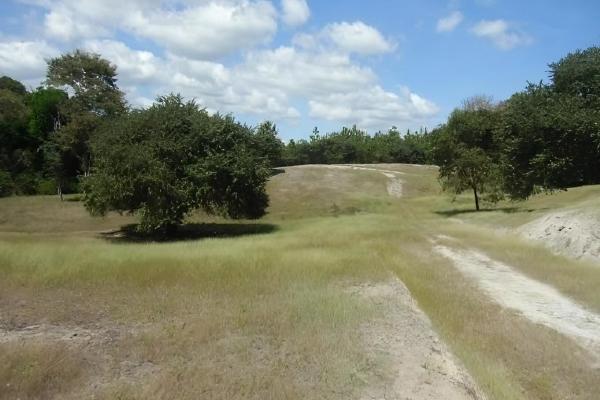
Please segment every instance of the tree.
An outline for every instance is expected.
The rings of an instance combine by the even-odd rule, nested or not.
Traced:
[[[238,123],[230,116],[210,115],[192,102],[184,102],[179,94],[159,98],[153,106],[145,110],[135,110],[106,122],[92,142],[95,163],[92,174],[84,180],[85,196],[85,206],[93,214],[102,215],[111,210],[138,214],[140,219],[139,232],[168,234],[181,224],[186,214],[198,207],[211,214],[218,214],[233,218],[257,218],[264,215],[268,200],[265,190],[266,181],[270,173],[268,164],[258,153],[251,129]]]
[[[433,150],[434,160],[439,166],[439,174],[444,190],[450,190],[457,195],[469,189],[473,192],[476,211],[480,211],[480,201],[483,200],[494,203],[502,198],[502,183],[499,165],[498,145],[495,139],[495,131],[499,117],[497,109],[489,106],[488,102],[481,102],[477,100],[465,102],[466,108],[455,110],[451,115],[446,125],[442,126],[437,133]]]
[[[52,147],[53,151],[62,153],[51,157],[57,162],[63,160],[68,162],[64,165],[52,170],[68,171],[67,175],[74,178],[78,175],[89,175],[91,168],[90,140],[104,119],[113,118],[125,112],[126,106],[123,93],[117,86],[117,74],[116,67],[97,54],[76,50],[48,61],[48,67],[46,84],[56,88],[66,89],[72,95],[67,100],[60,103],[58,110],[61,115],[61,125],[51,139],[54,143]],[[57,182],[64,182],[64,177],[55,177]],[[61,193],[61,187],[57,189]]]
[[[514,94],[505,104],[500,132],[503,145],[503,173],[505,177],[505,190],[513,199],[523,199],[540,190],[563,189],[579,185],[600,183],[600,99],[600,48],[594,47],[572,53],[555,63],[550,64],[551,83],[529,84],[524,91]]]
[[[270,121],[265,121],[258,126],[255,131],[255,135],[256,147],[257,147],[259,156],[264,157],[272,167],[278,166],[282,163],[283,142],[278,137],[278,133],[276,125]]]
[[[49,60],[48,65],[46,84],[53,87],[62,88],[68,88],[69,92],[73,94],[68,103],[67,111],[71,114],[90,112],[99,116],[117,115],[125,111],[126,107],[123,92],[117,87],[117,67],[97,54],[78,50]]]
[[[20,82],[7,76],[2,76],[0,79],[0,90],[7,90],[19,96],[26,96],[27,91],[24,85]]]
[[[30,135],[35,137],[43,141],[47,139],[50,134],[58,130],[65,123],[65,117],[61,115],[60,110],[63,104],[67,101],[68,97],[67,93],[62,90],[51,88],[40,87],[29,95],[28,103],[30,111],[28,128]]]

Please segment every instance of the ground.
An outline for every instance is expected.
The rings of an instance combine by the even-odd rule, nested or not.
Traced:
[[[596,218],[600,187],[585,187],[534,198],[524,203],[509,203],[475,214],[469,196],[452,199],[440,192],[435,167],[387,164],[375,165],[290,167],[276,171],[268,186],[271,202],[268,216],[260,221],[229,222],[194,214],[179,240],[161,243],[144,242],[130,236],[119,227],[135,222],[132,217],[113,215],[100,219],[89,217],[76,197],[62,203],[53,197],[15,197],[0,200],[0,398],[193,399],[407,399],[595,399],[600,391],[600,291],[600,266],[595,259],[570,252],[576,245],[561,253],[555,244],[546,249],[529,228],[554,215],[592,215],[585,220]],[[563,226],[582,226],[581,218],[551,229],[552,236]],[[575,236],[586,244],[585,229]]]

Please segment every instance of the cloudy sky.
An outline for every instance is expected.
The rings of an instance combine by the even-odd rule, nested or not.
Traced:
[[[547,79],[547,64],[576,49],[600,44],[600,0],[328,0],[0,0],[0,75],[8,75],[23,81],[30,87],[36,87],[44,77],[46,59],[78,47],[97,52],[118,66],[119,83],[133,106],[149,105],[157,95],[178,92],[210,110],[233,114],[251,125],[268,118],[277,122],[284,139],[306,137],[315,125],[324,133],[352,123],[371,131],[397,126],[403,129],[436,126],[466,97],[476,94],[488,94],[499,100],[524,87],[527,81]]]

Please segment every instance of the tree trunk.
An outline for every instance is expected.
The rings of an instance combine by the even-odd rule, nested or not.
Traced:
[[[477,189],[474,185],[473,187],[474,198],[475,200],[476,211],[480,211],[479,199],[477,191]]]

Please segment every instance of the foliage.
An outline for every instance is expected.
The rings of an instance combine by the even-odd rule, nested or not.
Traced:
[[[433,152],[435,161],[440,167],[439,173],[443,188],[458,195],[468,189],[473,192],[476,210],[480,210],[480,195],[484,195],[483,199],[492,203],[499,201],[502,197],[502,182],[498,163],[499,151],[494,132],[499,118],[499,111],[488,101],[482,102],[476,99],[470,99],[465,104],[465,108],[455,110],[451,115],[446,125],[440,128],[435,143]]]
[[[550,65],[551,83],[547,85],[542,83],[529,85],[524,91],[513,95],[506,103],[500,130],[503,144],[503,169],[505,177],[505,189],[512,198],[522,199],[527,197],[539,188],[550,190],[600,182],[600,48],[593,47],[584,51],[578,51]]]
[[[46,84],[53,87],[66,88],[72,95],[68,104],[67,110],[70,115],[86,112],[90,112],[100,116],[115,115],[125,111],[124,93],[117,87],[116,67],[99,55],[79,50],[48,60],[48,66]]]
[[[50,134],[66,122],[64,116],[61,116],[60,109],[68,98],[67,93],[62,90],[51,88],[40,87],[35,91],[31,93],[28,99],[28,104],[30,109],[29,126],[28,124],[29,134],[41,140],[46,140]]]
[[[24,96],[27,92],[26,88],[22,83],[7,76],[2,76],[0,79],[0,90],[7,90],[19,96]]]
[[[229,116],[210,116],[193,102],[184,102],[180,96],[171,95],[159,98],[153,106],[145,110],[136,110],[107,122],[93,141],[93,151],[95,162],[92,175],[85,180],[85,205],[92,213],[102,215],[111,210],[122,212],[138,213],[141,221],[138,230],[149,233],[168,233],[181,223],[186,214],[198,207],[209,213],[219,214],[234,218],[257,218],[264,214],[268,201],[264,186],[269,175],[268,163],[256,154],[260,153],[254,146],[252,131]]]
[[[277,166],[281,164],[284,145],[282,141],[278,137],[278,131],[276,125],[270,121],[265,121],[256,127],[254,136],[256,144],[256,148],[261,150],[259,155],[267,160],[272,167]]]
[[[8,196],[12,193],[13,189],[13,185],[12,181],[11,176],[8,172],[1,170],[0,171],[0,197],[3,197]]]
[[[282,164],[287,165],[316,164],[356,163],[426,163],[431,162],[429,155],[431,136],[427,131],[417,132],[408,132],[403,136],[394,126],[386,133],[378,132],[372,136],[354,126],[350,128],[343,127],[341,131],[331,133],[321,136],[316,127],[309,140],[289,141],[284,150]]]

